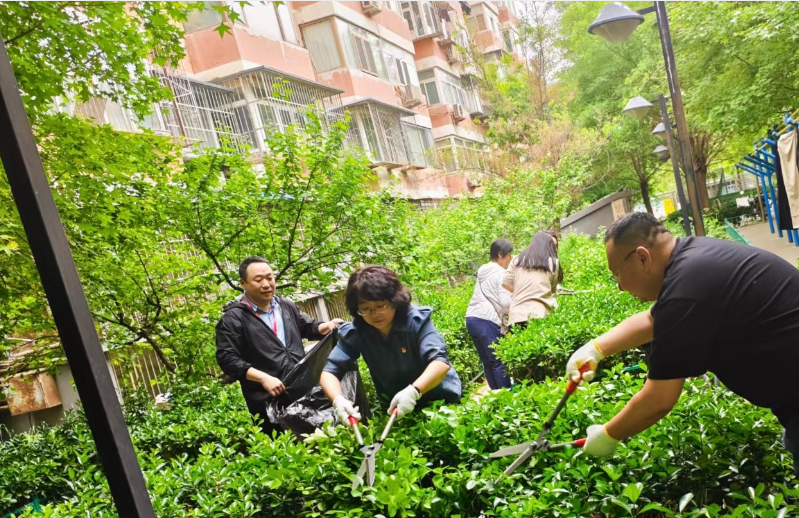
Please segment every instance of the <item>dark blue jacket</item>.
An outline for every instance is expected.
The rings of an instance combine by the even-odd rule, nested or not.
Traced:
[[[432,361],[438,360],[451,366],[443,382],[425,394],[419,401],[419,406],[439,399],[449,403],[458,403],[462,395],[461,382],[448,357],[444,340],[431,321],[432,308],[411,306],[405,319],[397,317],[387,338],[383,338],[379,331],[359,318],[353,323],[342,324],[339,328],[339,339],[329,358],[324,370],[342,378],[344,373],[355,368],[357,359],[362,356],[369,370],[381,403],[386,409],[395,394],[415,381]]]

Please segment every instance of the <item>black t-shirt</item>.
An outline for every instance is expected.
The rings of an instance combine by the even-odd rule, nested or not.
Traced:
[[[654,319],[654,338],[647,350],[650,379],[661,380],[700,376],[708,371],[714,372],[729,389],[756,405],[770,408],[784,425],[794,418],[799,418],[799,391],[795,379],[799,366],[799,270],[784,260],[759,248],[712,238],[690,237],[678,239],[666,269],[664,283],[651,312]]]

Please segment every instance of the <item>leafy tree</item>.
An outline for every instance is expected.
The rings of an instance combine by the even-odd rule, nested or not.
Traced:
[[[84,102],[94,97],[111,99],[144,115],[152,111],[152,103],[168,97],[168,91],[161,86],[158,79],[148,73],[147,64],[149,58],[159,65],[175,64],[184,56],[181,25],[191,11],[201,9],[203,2],[85,2],[75,1],[53,2],[0,2],[0,27],[29,116],[35,119],[47,112],[56,97],[73,98]]]
[[[169,370],[192,376],[213,362],[213,325],[222,305],[232,297],[231,288],[239,289],[235,266],[247,255],[263,255],[273,264],[284,292],[325,290],[362,262],[383,262],[401,252],[407,206],[371,189],[374,178],[363,155],[344,148],[347,120],[330,124],[310,111],[305,126],[271,133],[267,141],[270,150],[259,173],[245,157],[223,149],[213,151],[183,164],[172,140],[148,134],[123,133],[65,116],[42,118],[37,130],[41,154],[89,302],[105,346],[118,348],[137,343],[152,348]],[[0,211],[0,323],[2,335],[35,338],[43,344],[58,340],[16,211]],[[2,182],[0,196],[11,199],[7,184]]]

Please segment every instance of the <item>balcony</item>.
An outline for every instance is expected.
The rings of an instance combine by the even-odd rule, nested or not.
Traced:
[[[429,167],[432,163],[432,133],[430,129],[419,126],[411,122],[415,113],[409,110],[383,103],[373,99],[365,99],[348,105],[342,108],[350,113],[351,119],[347,140],[350,145],[364,150],[371,161],[371,167],[384,167],[391,169],[400,167],[421,168]]]
[[[438,8],[434,6],[432,2],[428,1],[410,1],[408,2],[401,2],[401,11],[412,33],[413,41],[417,41],[430,38],[442,36],[441,17]]]

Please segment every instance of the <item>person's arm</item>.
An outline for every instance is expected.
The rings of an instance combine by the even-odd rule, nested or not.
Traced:
[[[594,340],[605,357],[634,348],[641,346],[652,341],[654,330],[654,320],[652,316],[651,308],[633,315],[620,323],[599,337]]]
[[[450,365],[439,360],[434,360],[428,364],[428,365],[421,375],[411,384],[419,391],[420,395],[423,395],[439,385],[445,378],[450,368]]]
[[[278,396],[284,392],[285,388],[281,380],[255,368],[243,358],[238,348],[240,343],[244,340],[242,325],[238,320],[229,319],[228,321],[222,318],[216,327],[217,362],[225,373],[231,378],[239,381],[248,380],[261,384],[263,388],[273,396]]]
[[[505,314],[508,312],[512,302],[511,292],[504,288],[502,284],[504,277],[504,273],[500,272],[497,272],[496,277],[496,282],[492,286],[495,290],[495,295],[499,305],[499,309]]]
[[[321,323],[318,326],[318,332],[323,335],[327,335],[334,329],[344,322],[344,320],[339,318],[335,318],[327,322]]]
[[[327,371],[323,371],[320,378],[319,384],[330,401],[332,401],[343,394],[340,381],[338,377],[332,373]]]
[[[216,359],[218,364],[224,373],[233,380],[240,381],[247,379],[247,372],[252,367],[250,363],[242,357],[239,347],[243,340],[243,331],[241,323],[236,317],[228,314],[217,323],[215,330],[216,354]]]
[[[582,450],[591,456],[607,456],[612,454],[622,440],[642,432],[656,423],[670,412],[678,400],[685,382],[684,378],[661,380],[648,379],[641,391],[634,395],[621,411],[605,425],[591,425],[587,431],[587,440]]]
[[[246,379],[261,384],[263,388],[273,396],[278,396],[285,392],[285,387],[281,380],[255,368],[251,367],[246,372]]]
[[[588,342],[572,354],[567,363],[566,370],[567,378],[576,381],[592,381],[600,361],[609,355],[621,352],[651,342],[654,335],[654,322],[650,308],[626,319],[599,337]],[[589,364],[589,369],[581,375],[578,370],[585,364]]]
[[[361,417],[357,407],[353,406],[353,403],[344,397],[340,380],[347,371],[357,367],[356,361],[360,354],[358,349],[351,344],[347,343],[342,336],[336,346],[331,353],[327,363],[320,377],[319,383],[325,394],[332,403],[339,422],[346,425],[352,416],[360,421]]]
[[[506,290],[511,293],[513,292],[515,273],[515,258],[506,270],[503,276],[501,283],[502,287]]]
[[[684,377],[679,379],[663,380],[647,379],[641,391],[634,395],[621,411],[605,425],[608,435],[617,440],[623,440],[646,430],[668,414],[679,400],[685,381]]]

